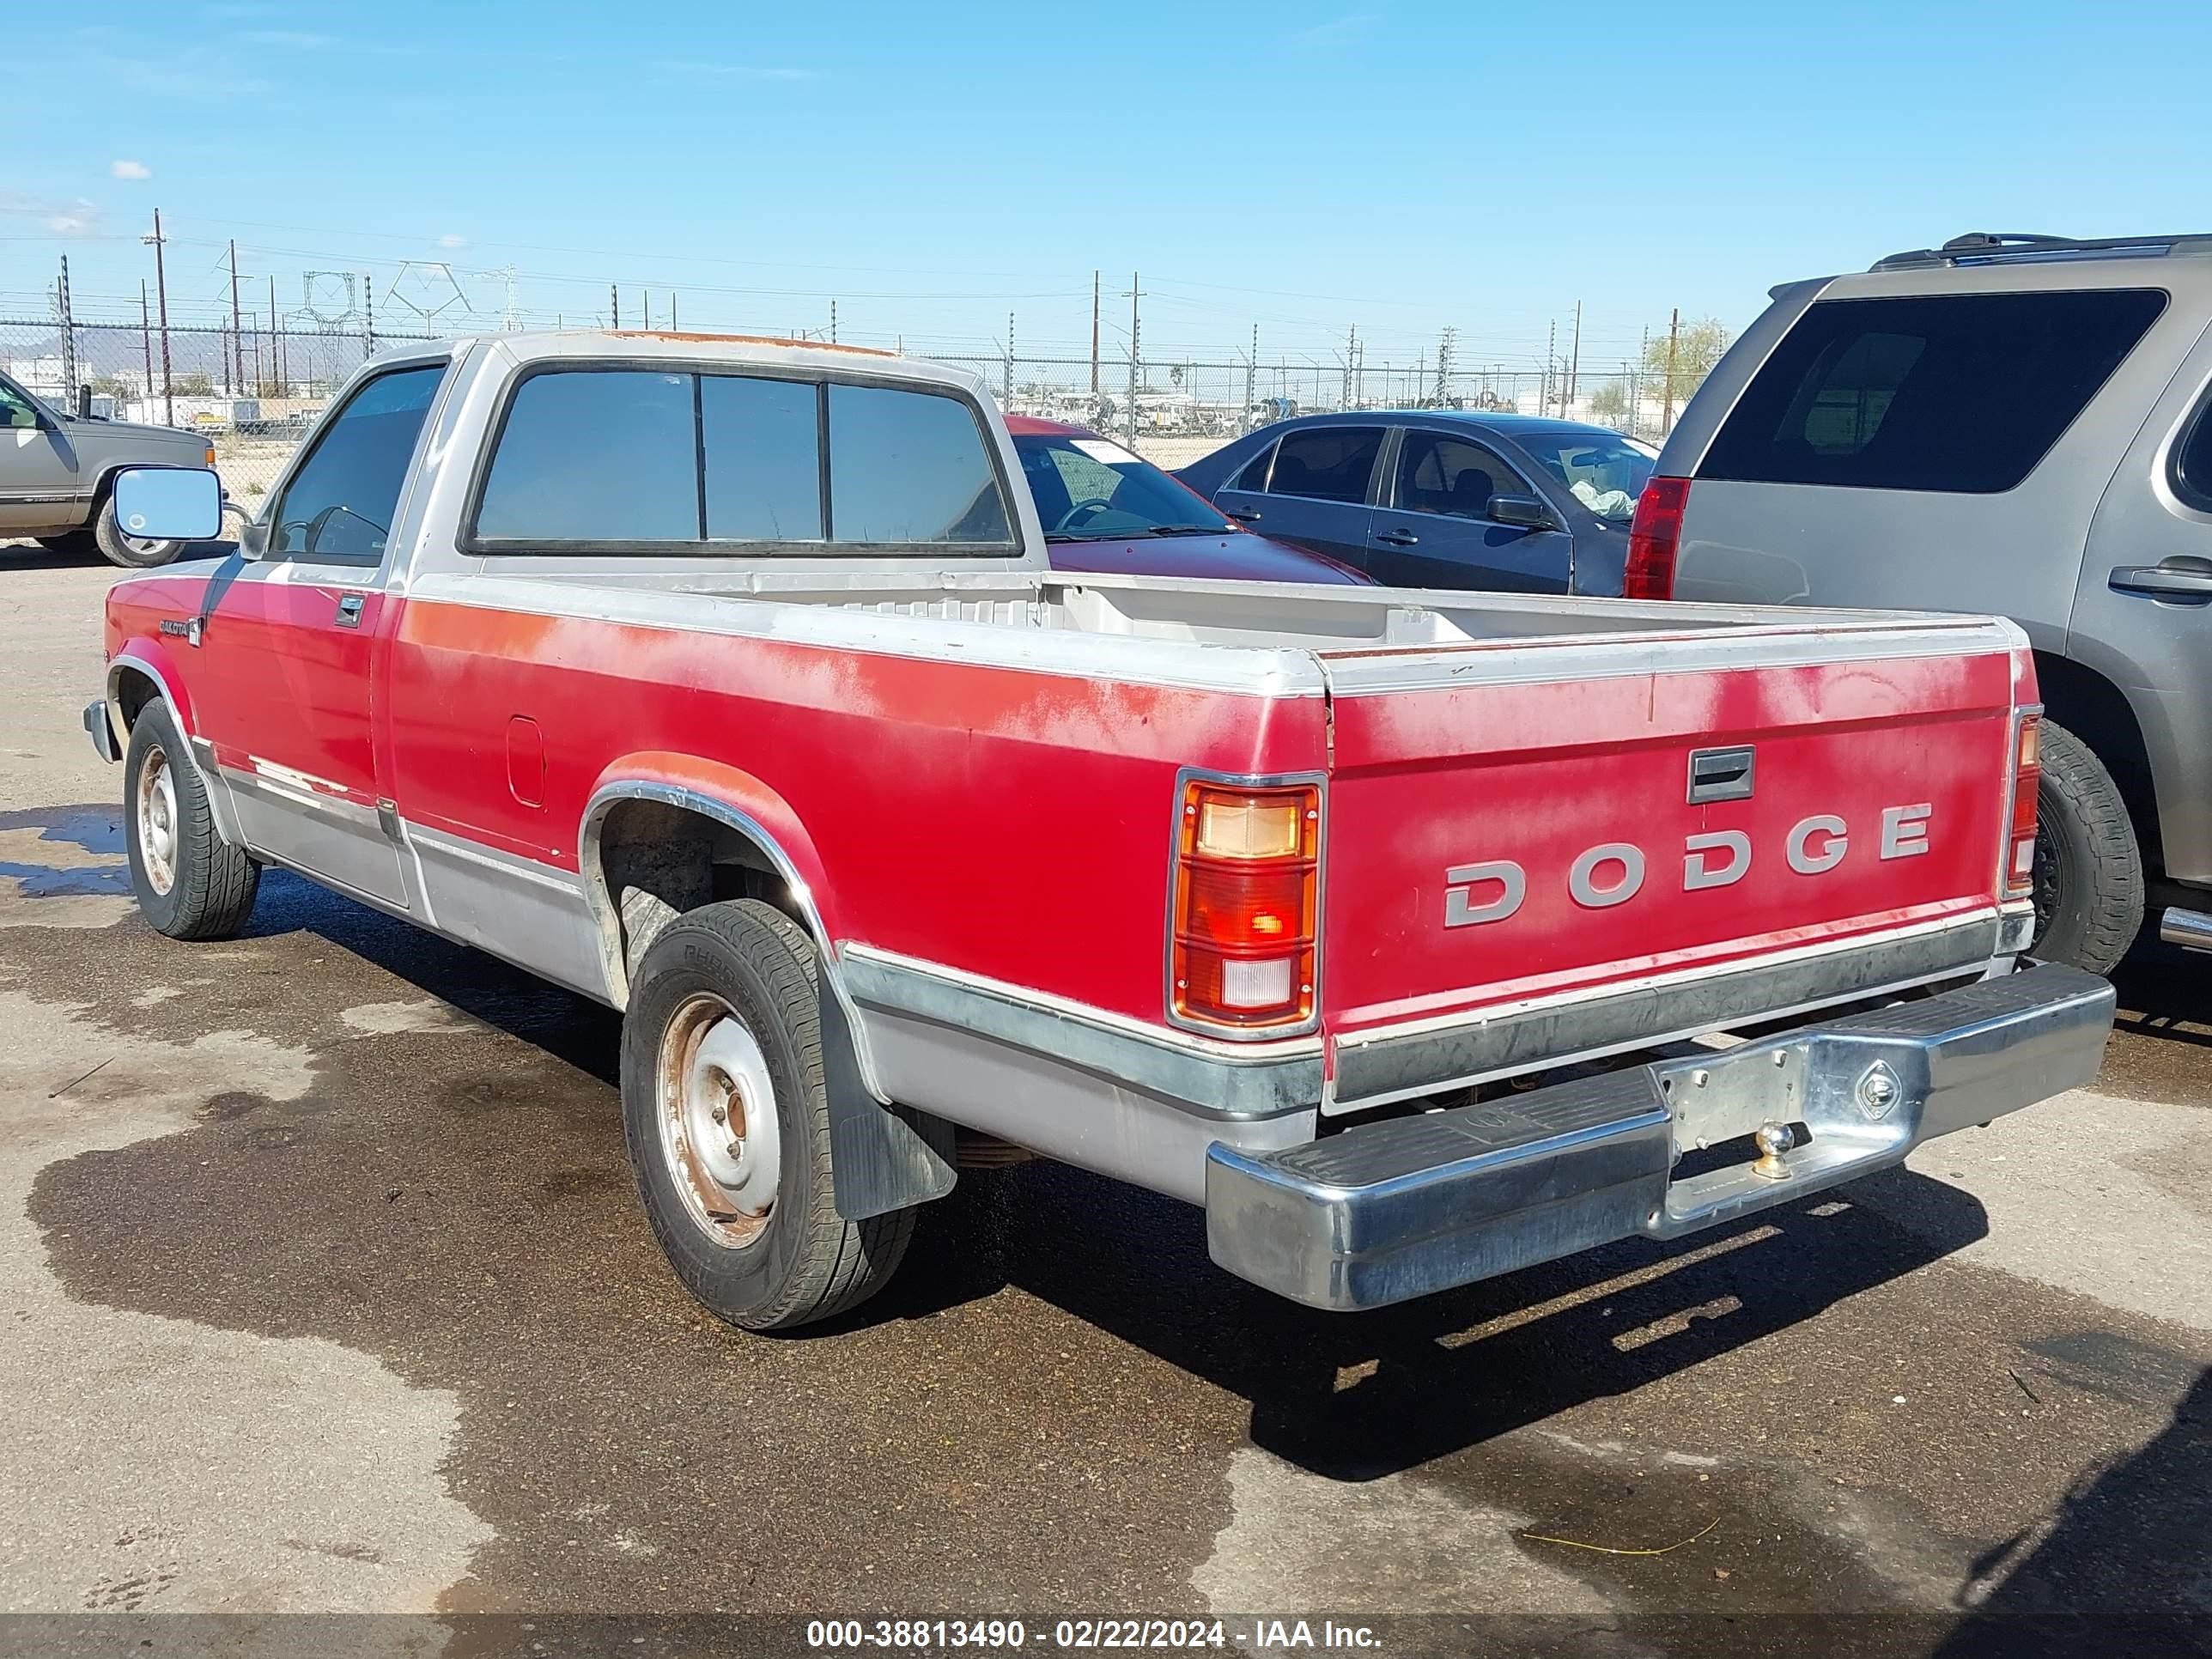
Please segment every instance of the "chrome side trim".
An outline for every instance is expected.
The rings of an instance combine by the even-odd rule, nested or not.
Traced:
[[[1027,1051],[1152,1096],[1186,1113],[1220,1121],[1262,1119],[1314,1108],[1322,1095],[1322,1057],[1317,1038],[1294,1039],[1266,1045],[1215,1042],[1144,1024],[1103,1011],[854,943],[843,947],[842,967],[853,995],[866,1009],[973,1033],[1004,1046]]]
[[[1192,1203],[1203,1202],[1209,1149],[1227,1146],[1256,1156],[1302,1145],[1313,1139],[1318,1115],[1311,1104],[1270,1116],[1212,1117],[1065,1059],[968,1029],[911,1015],[871,1012],[872,1035],[885,1083],[901,1103],[1064,1162]]]
[[[605,884],[599,841],[605,814],[618,799],[641,799],[672,805],[714,819],[744,836],[769,861],[784,882],[816,943],[823,974],[846,1014],[863,1084],[878,1101],[890,1105],[893,1098],[881,1087],[871,1053],[867,1031],[847,982],[836,943],[830,939],[808,884],[790,857],[758,821],[736,807],[687,788],[641,780],[611,781],[593,794],[585,809],[580,838],[579,869],[585,896],[598,925],[605,988],[603,999],[619,1010],[626,1006],[629,994],[627,966],[622,948],[619,909]]]
[[[1871,941],[1854,940],[1772,955],[1724,969],[1692,968],[1627,987],[1604,986],[1566,997],[1522,1004],[1488,1018],[1466,1016],[1343,1037],[1336,1044],[1333,1097],[1322,1109],[1332,1114],[1362,1109],[1472,1083],[1618,1054],[1742,1023],[1762,1021],[1984,969],[2000,953],[2001,918],[1987,912],[1964,921],[1919,925]]]

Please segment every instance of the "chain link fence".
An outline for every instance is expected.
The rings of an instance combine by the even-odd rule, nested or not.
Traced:
[[[1180,466],[1243,433],[1300,413],[1440,407],[1559,415],[1656,436],[1662,416],[1627,364],[1611,374],[1509,368],[1302,361],[1255,361],[1233,354],[1118,361],[1075,357],[927,354],[982,375],[1006,410],[1083,425],[1118,438],[1164,466]],[[353,327],[162,326],[150,318],[143,322],[0,319],[0,371],[54,406],[100,417],[189,428],[207,434],[228,493],[252,509],[265,494],[335,390],[374,352],[431,336]]]

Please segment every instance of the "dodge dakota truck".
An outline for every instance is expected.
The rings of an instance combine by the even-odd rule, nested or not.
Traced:
[[[2033,656],[2002,620],[1054,572],[1008,428],[974,374],[855,349],[699,337],[567,333],[481,337],[380,357],[347,386],[228,557],[126,580],[107,599],[106,695],[85,711],[94,746],[124,768],[129,871],[145,917],[182,940],[236,933],[273,863],[622,1010],[621,1100],[641,1201],[678,1275],[719,1316],[755,1330],[789,1327],[854,1307],[899,1263],[917,1210],[981,1164],[1042,1154],[1202,1206],[1212,1256],[1228,1271],[1322,1309],[1372,1308],[1638,1235],[1667,1239],[1807,1195],[2094,1077],[2111,1026],[2111,988],[2089,973],[2026,962],[2039,750]],[[212,474],[150,468],[124,473],[114,498],[131,534],[204,537],[220,510]]]

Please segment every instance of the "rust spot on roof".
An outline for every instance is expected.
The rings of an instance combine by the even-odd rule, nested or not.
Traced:
[[[789,339],[785,337],[653,330],[605,330],[611,337],[648,339],[690,343],[726,343],[780,346],[792,349],[836,352],[890,358],[897,355],[894,352],[857,345]]]

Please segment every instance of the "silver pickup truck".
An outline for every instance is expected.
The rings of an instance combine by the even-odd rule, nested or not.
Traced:
[[[98,553],[120,567],[140,568],[166,564],[185,545],[179,541],[132,537],[118,523],[111,496],[114,475],[125,466],[213,467],[215,452],[201,433],[72,416],[43,400],[6,374],[0,373],[0,538],[30,538],[58,552]]]

